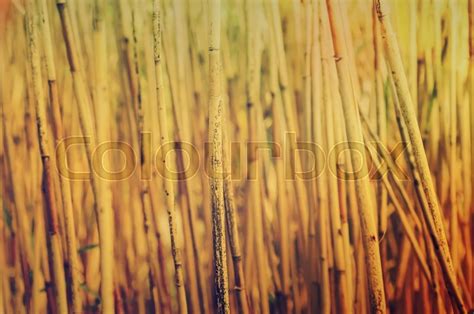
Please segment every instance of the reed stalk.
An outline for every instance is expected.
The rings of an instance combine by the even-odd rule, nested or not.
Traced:
[[[210,154],[209,158],[211,175],[210,180],[211,201],[212,215],[212,229],[214,260],[215,274],[214,274],[217,309],[217,313],[229,313],[228,275],[227,266],[227,259],[225,233],[226,228],[225,223],[225,207],[223,177],[223,164],[222,160],[223,146],[223,138],[222,134],[223,122],[223,102],[221,98],[221,74],[220,51],[220,0],[209,1],[209,89],[208,93],[209,101],[209,126]]]
[[[52,112],[54,138],[57,146],[56,155],[58,159],[63,160],[67,159],[66,151],[64,149],[64,145],[58,145],[65,136],[64,131],[61,113],[61,109],[56,78],[56,69],[51,37],[49,17],[46,1],[42,0],[40,4],[40,11],[42,19],[41,27],[43,43],[43,48],[45,52],[47,68],[49,96]],[[79,261],[77,255],[77,250],[75,222],[72,204],[71,188],[69,180],[60,174],[61,195],[65,222],[66,248],[68,264],[68,272],[67,276],[71,279],[72,305],[72,310],[77,313],[82,312],[82,304],[80,288],[80,284]]]
[[[187,313],[187,306],[186,295],[184,287],[183,269],[181,253],[181,249],[177,241],[177,225],[175,209],[175,196],[173,183],[170,178],[163,178],[163,191],[166,204],[170,234],[171,246],[175,272],[175,280],[179,309],[180,313]],[[159,116],[161,145],[165,144],[169,142],[167,119],[167,110],[164,98],[161,57],[161,13],[160,2],[156,0],[153,3],[153,24],[154,50],[155,74],[157,97],[157,101]],[[166,169],[166,156],[162,155],[160,158],[163,168]]]
[[[62,254],[61,249],[61,240],[59,231],[58,214],[58,210],[54,193],[53,177],[49,144],[49,139],[46,110],[46,105],[43,88],[43,81],[41,69],[40,43],[38,39],[38,13],[35,2],[29,1],[27,4],[26,22],[28,38],[28,44],[32,81],[34,94],[36,99],[35,104],[35,109],[37,128],[37,133],[43,170],[42,187],[43,185],[46,206],[45,211],[45,216],[47,232],[47,244],[52,271],[58,313],[68,313],[68,305],[66,293],[66,288]]]
[[[387,11],[386,2],[379,0],[374,1],[382,31],[385,47],[385,51],[386,59],[390,67],[397,94],[399,101],[400,111],[404,121],[412,148],[416,169],[420,176],[420,183],[426,196],[427,204],[429,208],[428,223],[433,225],[437,242],[440,246],[434,246],[440,251],[438,257],[453,300],[460,311],[465,313],[465,306],[457,286],[453,264],[446,238],[441,214],[424,147],[409,89],[403,66],[398,48],[397,40],[392,28]]]
[[[95,148],[98,143],[96,129],[93,122],[93,116],[91,110],[92,105],[87,86],[84,81],[84,73],[80,62],[78,46],[73,34],[73,27],[67,5],[66,0],[58,0],[56,3],[61,22],[61,26],[65,43],[69,66],[73,79],[74,93],[79,110],[79,117],[82,133],[85,138],[85,142],[86,152],[89,169],[94,169],[92,162],[93,147]],[[114,304],[113,299],[113,227],[112,212],[109,187],[105,180],[98,175],[95,171],[91,171],[91,175],[90,180],[92,187],[95,202],[94,207],[99,231],[100,253],[101,287],[101,293],[102,311],[106,313],[113,311]],[[101,140],[104,140],[104,136],[100,136]]]
[[[362,161],[358,161],[355,151],[351,153],[352,163],[355,164],[362,163],[360,170],[362,174],[355,180],[364,248],[369,290],[369,299],[371,311],[377,313],[385,313],[386,309],[385,296],[380,255],[374,218],[375,211],[373,207],[370,192],[369,182],[367,177],[368,171],[364,151],[360,151],[359,144],[364,142],[361,129],[358,112],[352,89],[346,57],[347,55],[340,18],[337,15],[335,6],[337,5],[335,1],[327,0],[327,7],[331,29],[337,70],[339,81],[339,90],[344,112],[344,117],[349,145],[351,149],[358,152],[362,157]]]

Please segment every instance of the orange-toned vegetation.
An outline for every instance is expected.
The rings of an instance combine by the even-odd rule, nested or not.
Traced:
[[[474,0],[109,0],[0,0],[0,57],[2,218],[0,222],[0,313],[347,313],[466,313],[474,307],[473,227],[474,69]]]

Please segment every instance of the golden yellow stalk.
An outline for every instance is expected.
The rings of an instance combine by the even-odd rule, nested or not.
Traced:
[[[194,195],[190,188],[193,178],[186,177],[185,159],[185,155],[181,149],[176,152],[176,163],[178,172],[183,175],[178,175],[178,192],[180,195],[179,200],[183,213],[182,213],[184,233],[187,244],[184,249],[185,255],[185,263],[189,269],[187,277],[187,284],[189,287],[190,301],[195,307],[199,305],[200,311],[207,312],[209,307],[203,272],[201,268],[201,253],[198,246],[198,236],[196,228],[198,220],[196,214],[196,204]],[[186,123],[184,125],[180,123],[179,117],[185,113],[188,109],[182,107],[182,102],[179,101],[180,97],[187,98],[183,96],[186,86],[178,79],[176,79],[177,75],[170,70],[169,61],[166,67],[169,79],[173,106],[172,107],[174,126],[174,139],[179,142],[191,143],[191,136]],[[166,59],[177,61],[173,54],[169,54]],[[164,48],[172,46],[168,44],[162,47]],[[177,63],[182,62],[179,59]]]
[[[382,178],[382,182],[396,210],[402,225],[420,263],[423,271],[429,281],[432,282],[431,274],[428,268],[427,263],[417,239],[416,240],[415,232],[409,221],[408,217],[404,211],[402,205],[398,199],[387,177],[383,172],[384,167],[382,167],[381,161],[386,162],[389,169],[393,171],[394,167],[394,163],[389,154],[381,149],[379,151],[381,156],[380,160],[370,148],[369,153],[377,171]],[[380,139],[370,127],[365,117],[361,116],[363,124],[365,125],[370,138],[376,143],[381,143]],[[410,209],[411,207],[406,198],[405,197],[405,202]],[[394,182],[399,180],[394,174]],[[421,230],[421,225],[414,223]],[[398,189],[402,187],[395,184]],[[402,197],[405,195],[401,191]]]
[[[102,144],[111,140],[110,135],[110,126],[108,117],[110,116],[110,105],[108,93],[108,85],[107,32],[105,19],[106,3],[99,0],[94,1],[94,28],[93,33],[94,39],[95,67],[96,71],[95,75],[95,79],[94,101],[96,117],[97,144]],[[97,179],[101,196],[98,200],[99,209],[98,222],[99,230],[100,252],[101,256],[100,260],[101,280],[100,292],[102,301],[101,308],[102,313],[109,313],[114,312],[114,263],[115,259],[114,254],[114,221],[110,185],[107,178],[101,177],[99,173]],[[108,156],[104,156],[102,167],[105,169],[110,169],[110,161]]]
[[[53,268],[52,271],[54,279],[54,287],[56,298],[58,313],[68,313],[68,308],[65,279],[58,222],[58,211],[54,193],[52,169],[51,168],[51,156],[49,151],[47,119],[45,99],[43,89],[43,83],[41,71],[41,67],[37,26],[37,11],[33,1],[28,1],[26,20],[27,24],[28,42],[33,89],[36,98],[35,105],[37,129],[38,138],[43,169],[43,186],[45,194],[46,204],[46,212],[45,217],[47,224],[48,238],[48,250]]]
[[[411,98],[408,84],[399,51],[396,37],[389,19],[386,2],[381,0],[374,0],[375,5],[382,31],[385,47],[385,51],[386,59],[390,67],[397,94],[399,101],[400,111],[407,129],[417,170],[420,176],[420,183],[426,196],[427,203],[429,211],[427,218],[428,225],[432,223],[437,241],[440,247],[435,246],[439,251],[439,260],[442,267],[448,288],[452,294],[451,296],[457,307],[461,312],[465,312],[465,306],[457,286],[455,273],[443,224],[443,220],[431,175],[418,124],[413,103]]]
[[[312,134],[312,138],[316,144],[324,146],[324,117],[323,104],[328,103],[330,99],[329,84],[327,73],[327,59],[322,60],[322,46],[321,41],[323,34],[323,29],[320,16],[321,11],[319,2],[313,0],[312,7],[312,25],[311,72],[311,83],[312,95],[311,99],[312,115],[312,123],[311,128]],[[327,171],[324,171],[319,177],[315,179],[316,191],[316,205],[318,209],[313,220],[309,223],[317,223],[316,228],[315,236],[318,259],[315,265],[311,264],[307,267],[316,267],[319,281],[319,310],[323,313],[329,313],[331,300],[330,292],[328,260],[327,252],[328,248],[327,227],[326,223],[328,214],[328,184]],[[320,154],[316,154],[315,158],[316,170],[325,165],[325,158]],[[315,310],[314,305],[311,303],[311,310]],[[313,207],[312,211],[317,211]],[[310,251],[314,248],[310,246]]]
[[[75,222],[72,204],[71,189],[69,179],[62,175],[60,177],[61,192],[65,223],[66,247],[68,262],[68,276],[71,280],[72,306],[73,311],[78,313],[82,311],[82,305],[80,285],[79,261],[77,255],[77,250]],[[45,51],[48,79],[49,95],[52,112],[53,128],[56,145],[65,137],[62,120],[56,77],[56,72],[49,21],[49,17],[46,0],[41,0],[40,9],[42,20],[41,27],[42,31],[43,47]],[[67,157],[64,145],[58,145],[56,155],[59,159],[66,160]]]
[[[243,271],[241,247],[239,238],[237,216],[234,200],[233,189],[231,179],[230,151],[229,150],[228,132],[225,128],[223,131],[224,144],[223,151],[223,162],[224,168],[227,174],[224,179],[224,195],[227,229],[230,249],[233,264],[235,285],[234,289],[236,294],[238,310],[240,314],[245,314],[249,313],[248,297],[247,297],[245,276]]]
[[[133,67],[128,74],[131,92],[131,98],[134,111],[132,115],[136,119],[137,133],[139,145],[140,175],[139,191],[143,218],[143,223],[146,240],[147,254],[150,298],[152,306],[156,310],[159,304],[163,308],[163,302],[159,302],[165,298],[165,288],[161,293],[160,289],[159,272],[160,268],[157,249],[161,245],[158,232],[153,214],[153,207],[150,192],[150,181],[149,175],[151,146],[150,148],[151,134],[145,132],[145,111],[143,107],[143,102],[142,87],[140,81],[140,71],[139,52],[137,39],[138,25],[137,8],[132,3],[131,16],[132,36],[133,40],[131,45],[133,53]],[[129,49],[128,44],[124,49]],[[131,125],[136,121],[131,120]]]
[[[449,4],[450,37],[449,54],[449,137],[449,186],[451,211],[450,224],[450,240],[452,244],[458,242],[459,227],[458,220],[458,212],[459,214],[457,198],[457,180],[456,176],[457,172],[457,150],[456,152],[457,146],[457,89],[456,83],[457,77],[457,72],[456,68],[457,62],[457,57],[456,50],[458,49],[457,44],[457,34],[458,30],[457,25],[458,18],[457,9],[457,3],[450,1]],[[459,267],[458,262],[458,245],[450,245],[452,262],[455,269]]]
[[[354,97],[347,57],[347,53],[343,36],[343,30],[340,18],[337,13],[340,12],[334,7],[339,3],[332,0],[326,0],[333,41],[336,63],[337,72],[339,80],[339,90],[343,107],[347,135],[349,142],[349,146],[353,151],[351,155],[353,165],[357,165],[361,162],[360,171],[361,175],[355,180],[359,210],[360,221],[365,252],[366,269],[368,278],[369,295],[370,307],[372,312],[381,313],[386,313],[386,308],[384,286],[383,281],[381,260],[374,217],[375,210],[372,204],[372,200],[368,178],[368,171],[364,149],[360,149],[364,142],[360,123],[358,109]],[[357,156],[354,152],[358,152],[362,157],[359,161]]]
[[[329,211],[333,248],[334,266],[337,289],[337,298],[340,300],[337,305],[339,310],[345,312],[353,312],[352,262],[349,235],[349,228],[347,219],[344,182],[338,182],[338,176],[334,173],[328,174],[328,187]],[[330,38],[329,22],[326,8],[323,6],[321,18],[321,33],[323,64],[323,71],[324,77],[327,82],[331,98],[325,97],[324,103],[326,104],[323,117],[326,124],[326,143],[323,150],[327,152],[334,150],[335,156],[339,156],[342,150],[338,144],[344,141],[344,127],[340,120],[341,113],[340,100],[337,96],[336,83],[335,65],[330,56],[334,54]],[[336,169],[340,166],[339,161],[335,158],[328,156],[327,163],[328,169]]]
[[[321,16],[320,18],[322,3],[313,3],[314,21],[314,29],[315,35],[317,30],[321,37],[321,44],[315,44],[320,41],[319,38],[313,38],[315,45],[312,52],[313,54],[312,67],[314,80],[312,84],[314,93],[320,88],[322,97],[320,98],[313,96],[314,121],[313,122],[314,138],[317,144],[322,145],[325,143],[323,129],[324,113],[323,104],[331,105],[331,90],[328,61],[326,58],[322,58],[323,54],[323,40],[324,36]],[[319,211],[318,218],[318,242],[319,252],[320,292],[321,301],[320,308],[321,313],[330,313],[331,307],[331,302],[328,257],[328,246],[330,242],[328,238],[328,227],[326,223],[328,220],[328,174],[326,169],[321,176],[317,180],[317,190]],[[324,165],[324,159],[317,153],[316,165]],[[320,76],[315,73],[321,68]],[[323,80],[318,84],[319,76]]]
[[[221,92],[220,33],[220,0],[209,1],[209,96],[209,111],[210,171],[210,183],[212,214],[212,229],[215,275],[215,289],[218,313],[229,313],[228,277],[227,264],[225,230],[225,206],[223,180],[223,165],[222,161],[223,145],[223,138],[222,134],[223,122],[223,102],[221,98]]]
[[[376,13],[374,7],[373,12],[373,35],[374,57],[374,74],[375,78],[374,82],[375,88],[375,102],[377,126],[377,132],[382,143],[387,143],[386,109],[383,86],[382,69],[383,60],[382,57],[382,47]],[[387,212],[388,209],[387,204],[387,191],[380,182],[377,189],[378,199],[377,205],[380,217],[378,221],[378,228],[379,236],[383,236],[387,230],[388,217]]]
[[[82,133],[85,138],[85,145],[89,167],[91,171],[91,182],[94,198],[94,207],[99,231],[100,257],[101,281],[101,292],[102,312],[107,313],[114,310],[113,291],[113,220],[109,187],[103,178],[93,170],[92,158],[93,150],[98,143],[91,109],[91,100],[84,79],[84,75],[79,57],[79,51],[73,33],[71,20],[66,0],[58,0],[56,3],[60,18],[68,59],[70,69],[73,80],[74,92],[79,111],[79,117]],[[105,135],[101,132],[100,136],[101,141],[107,139]],[[107,128],[100,127],[102,132]],[[105,64],[98,64],[99,68]],[[98,106],[104,106],[104,104],[99,103]],[[106,60],[103,56],[101,60]],[[107,80],[103,76],[102,80]]]
[[[334,260],[336,284],[337,288],[338,310],[344,313],[351,312],[351,306],[349,300],[346,275],[347,276],[345,253],[347,254],[344,249],[343,234],[341,223],[341,218],[340,205],[338,195],[338,185],[337,178],[334,174],[330,174],[327,181],[328,187],[330,232],[332,236],[332,243],[334,250]],[[324,99],[327,100],[323,116],[326,123],[326,147],[325,151],[329,151],[336,143],[334,137],[333,109],[335,106],[335,102],[327,101],[330,99]],[[336,165],[336,160],[332,158],[327,161],[327,167],[330,169],[335,169]],[[323,72],[328,70],[324,67]],[[325,77],[329,74],[326,72]]]
[[[294,113],[294,101],[288,76],[288,71],[283,40],[283,35],[282,28],[280,24],[280,12],[277,1],[271,0],[270,2],[264,1],[264,4],[269,12],[268,16],[270,25],[274,34],[278,70],[279,72],[279,84],[282,97],[282,103],[285,115],[285,120],[288,132],[298,132],[297,120]],[[308,217],[309,213],[307,193],[306,188],[303,182],[297,178],[294,183],[297,196],[296,200],[298,205],[297,208],[299,213],[298,217],[301,229],[299,232],[302,233],[302,247],[306,247],[308,228]],[[295,154],[295,162],[293,172],[295,174],[297,168],[301,168],[302,163],[299,154]],[[290,142],[292,152],[296,150],[296,144],[294,140]]]
[[[261,47],[257,41],[257,37],[260,33],[261,26],[257,17],[260,10],[260,5],[259,1],[251,1],[247,0],[245,9],[247,33],[247,44],[246,48],[247,56],[246,89],[247,103],[249,145],[248,159],[249,187],[250,195],[249,204],[249,208],[254,226],[255,256],[259,291],[260,293],[260,311],[263,313],[269,313],[268,296],[268,286],[266,272],[266,251],[264,246],[263,229],[263,211],[264,209],[261,197],[261,191],[259,181],[263,179],[259,178],[263,172],[257,168],[257,148],[255,145],[259,139],[258,132],[259,121],[260,123],[259,110],[260,103],[259,94],[261,59]],[[257,304],[253,306],[258,309]]]
[[[180,313],[187,313],[187,308],[186,293],[184,288],[183,267],[181,256],[181,249],[177,240],[177,220],[175,208],[175,196],[173,183],[170,178],[163,178],[163,190],[168,216],[169,227],[170,231],[171,247],[175,271],[175,280],[179,309]],[[161,9],[159,0],[154,0],[153,5],[153,24],[154,50],[155,74],[157,97],[157,101],[159,116],[161,143],[162,145],[169,142],[166,105],[164,97],[161,57]],[[162,154],[159,159],[166,170],[166,156]]]
[[[288,202],[286,195],[286,183],[284,179],[284,163],[283,158],[278,158],[275,162],[275,166],[277,190],[277,207],[279,224],[280,262],[281,275],[284,309],[290,310],[290,286],[291,282],[290,275],[290,262],[289,239],[288,212],[287,208]],[[282,143],[284,135],[284,114],[282,108],[282,102],[278,82],[278,68],[272,67],[269,74],[270,86],[270,90],[272,94],[272,105],[273,125],[272,129],[273,139],[276,143]],[[274,44],[273,40],[269,50],[269,58],[270,64],[275,64],[276,60],[276,56]],[[270,28],[270,37],[273,39],[273,32]]]
[[[473,207],[472,198],[474,130],[474,0],[373,1],[311,0],[153,1],[0,0],[0,45],[0,89],[2,129],[0,140],[1,187],[0,252],[0,312],[92,312],[101,313],[268,312],[459,312],[468,311],[473,305]],[[385,3],[393,5],[393,14],[388,18]],[[33,53],[30,48],[30,36],[37,45]],[[48,179],[41,190],[41,175]]]

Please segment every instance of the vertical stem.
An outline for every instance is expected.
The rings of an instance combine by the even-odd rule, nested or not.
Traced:
[[[110,106],[108,94],[107,39],[106,25],[105,20],[106,2],[98,0],[94,4],[94,44],[96,77],[95,88],[95,104],[97,135],[97,144],[105,143],[110,140]],[[111,194],[110,186],[106,178],[102,177],[98,177],[98,183],[101,195],[99,206],[99,227],[101,259],[100,258],[101,280],[100,293],[102,297],[102,313],[110,313],[114,312],[114,229],[114,223]],[[104,156],[102,168],[106,169],[110,169],[110,159]]]
[[[139,192],[143,217],[143,223],[146,240],[147,250],[147,258],[149,270],[149,275],[150,307],[156,310],[159,305],[161,309],[165,307],[162,300],[166,297],[166,289],[161,290],[158,301],[155,296],[155,291],[160,289],[160,273],[159,256],[160,238],[159,238],[156,224],[153,218],[153,207],[150,192],[150,177],[149,177],[151,146],[150,148],[151,134],[145,132],[145,123],[142,92],[142,87],[140,81],[140,67],[137,34],[137,9],[136,4],[132,3],[131,15],[132,19],[132,45],[134,71],[132,71],[130,63],[130,71],[128,74],[132,98],[132,105],[134,110],[136,121],[139,146],[140,176]],[[132,60],[127,60],[127,52],[125,52],[125,58],[126,64]],[[128,43],[125,49],[128,50]],[[162,282],[166,282],[163,277]]]
[[[80,285],[79,261],[77,255],[77,251],[76,234],[72,202],[70,182],[65,176],[60,175],[60,184],[63,208],[64,212],[66,240],[68,263],[68,275],[71,280],[72,304],[72,308],[74,312],[78,313],[82,312],[82,305]],[[45,50],[48,78],[48,83],[50,100],[52,111],[52,116],[54,137],[57,145],[65,136],[63,128],[56,77],[56,73],[49,21],[49,17],[46,0],[41,0],[40,8],[42,19],[41,25],[43,42],[43,49]],[[64,145],[58,145],[56,153],[59,159],[67,160],[67,157]]]
[[[277,185],[277,203],[280,237],[279,236],[280,252],[280,264],[282,281],[283,307],[286,311],[290,311],[290,286],[291,282],[290,273],[290,249],[289,238],[290,240],[288,221],[288,204],[286,187],[286,183],[284,177],[284,162],[282,157],[275,160],[275,166]],[[278,68],[274,65],[270,70],[269,76],[270,84],[270,88],[272,95],[273,133],[273,139],[275,143],[282,143],[285,129],[284,126],[284,113],[282,109],[281,98],[278,82]],[[277,61],[275,47],[274,32],[270,29],[271,45],[269,51],[269,63],[273,65]]]
[[[78,47],[73,35],[71,19],[66,0],[57,0],[56,4],[60,18],[67,55],[73,81],[74,92],[79,109],[79,118],[87,155],[88,166],[91,171],[91,182],[94,199],[94,206],[99,232],[101,283],[101,289],[102,311],[108,313],[114,310],[113,289],[113,223],[110,193],[108,185],[103,178],[95,172],[92,162],[93,150],[97,144],[97,138],[91,110],[91,101],[87,86],[84,80],[82,69],[80,62]],[[105,135],[101,133],[100,138],[104,139]],[[102,127],[101,132],[106,128]]]
[[[227,227],[227,232],[229,239],[230,249],[232,256],[234,272],[235,287],[234,287],[236,295],[239,313],[244,314],[249,313],[249,308],[247,295],[245,278],[243,270],[241,249],[238,231],[237,214],[235,208],[231,178],[231,173],[232,171],[229,156],[230,158],[228,134],[224,129],[223,165],[226,172],[226,175],[224,179],[224,192],[225,208]]]
[[[61,253],[61,242],[58,223],[58,211],[55,198],[48,139],[47,126],[46,106],[41,73],[41,62],[39,50],[40,43],[38,41],[37,24],[35,2],[28,1],[26,20],[27,28],[29,53],[33,88],[34,94],[36,99],[35,104],[37,131],[42,164],[43,168],[43,185],[46,207],[46,212],[45,217],[47,225],[49,256],[51,260],[53,278],[58,312],[62,314],[68,312],[68,306],[66,294],[66,288],[63,264],[63,259]]]
[[[163,190],[167,209],[171,243],[171,247],[175,271],[175,281],[177,293],[179,309],[180,313],[187,313],[187,308],[186,295],[184,287],[183,266],[181,256],[181,249],[177,241],[177,225],[175,207],[175,196],[173,183],[170,178],[163,178]],[[168,119],[166,106],[164,96],[162,72],[161,47],[162,36],[161,33],[161,9],[159,0],[154,0],[153,5],[153,23],[154,51],[155,73],[157,97],[157,103],[159,112],[159,116],[161,140],[162,145],[169,142],[167,119]],[[166,157],[163,153],[160,157],[163,169],[166,169]]]
[[[451,1],[450,0],[449,5],[450,12],[449,17],[450,24],[449,49],[449,95],[450,95],[449,102],[449,176],[450,184],[449,186],[451,211],[450,224],[451,257],[453,261],[453,265],[455,269],[458,267],[458,246],[455,244],[458,243],[459,226],[458,221],[458,213],[457,190],[456,186],[457,178],[456,179],[457,169],[456,163],[457,156],[456,152],[457,148],[457,85],[456,81],[457,77],[456,68],[457,62],[456,58],[457,42],[457,34],[458,30],[457,25],[457,2]]]
[[[465,307],[456,282],[456,277],[443,224],[443,218],[435,191],[424,147],[408,85],[407,79],[404,70],[396,37],[391,25],[387,11],[387,4],[382,0],[374,0],[375,5],[382,30],[385,48],[386,59],[391,69],[391,73],[394,81],[399,101],[400,111],[407,129],[412,148],[416,168],[420,176],[420,183],[426,196],[427,203],[429,208],[429,220],[432,220],[435,231],[435,235],[439,244],[439,257],[443,270],[450,294],[456,306],[461,312],[465,312]]]
[[[318,218],[318,239],[320,259],[319,263],[320,275],[320,281],[321,313],[330,313],[331,309],[331,291],[329,275],[328,254],[328,248],[329,242],[327,229],[329,196],[328,193],[328,174],[325,170],[321,177],[317,178],[318,198],[320,208]],[[323,128],[324,115],[323,104],[331,105],[330,78],[329,79],[328,60],[324,57],[323,47],[326,43],[323,42],[325,28],[323,28],[321,14],[322,14],[323,4],[319,3],[314,3],[314,10],[321,9],[313,18],[315,19],[315,29],[317,24],[321,37],[319,51],[312,51],[316,55],[313,61],[313,69],[316,70],[317,65],[321,65],[322,70],[321,72],[322,84],[318,84],[322,89],[322,99],[313,98],[314,113],[316,120],[314,123],[314,140],[321,145],[325,143],[324,139]],[[323,165],[324,161],[320,156],[316,164]],[[317,56],[321,61],[317,63]],[[317,82],[313,82],[314,87]],[[316,41],[320,39],[312,39]]]
[[[374,60],[375,92],[375,104],[377,120],[377,132],[382,143],[387,143],[386,109],[384,95],[382,73],[382,65],[383,61],[381,57],[382,51],[382,46],[380,38],[379,29],[375,8],[373,8],[373,34]],[[388,207],[387,206],[387,191],[383,188],[383,184],[379,183],[377,191],[378,197],[378,206],[380,213],[379,212],[380,217],[378,221],[379,225],[378,228],[379,236],[382,237],[387,230],[388,215],[387,214]]]
[[[101,281],[100,286],[100,293],[102,297],[102,313],[114,313],[114,307],[114,220],[112,206],[111,192],[107,178],[98,177],[98,183],[101,196],[99,206],[100,264]],[[110,106],[107,86],[108,82],[107,77],[108,73],[107,68],[107,36],[105,27],[104,14],[105,10],[103,1],[96,0],[94,10],[94,49],[96,76],[96,80],[94,88],[95,96],[95,106],[97,121],[97,145],[110,141],[110,133],[109,124]],[[104,169],[109,169],[110,162],[106,156],[103,160],[103,165]]]
[[[356,102],[353,91],[347,57],[347,53],[343,36],[343,30],[341,21],[335,9],[336,4],[334,0],[326,0],[333,40],[337,72],[339,80],[339,87],[343,108],[347,135],[349,142],[349,146],[352,150],[351,155],[353,166],[361,163],[360,172],[355,182],[359,207],[359,212],[366,259],[366,269],[368,277],[369,297],[371,311],[375,313],[386,313],[386,308],[384,286],[383,281],[381,261],[374,218],[375,212],[372,202],[368,177],[368,170],[366,162],[365,152],[360,145],[364,143]],[[356,152],[362,155],[362,160],[358,160]]]
[[[469,70],[468,74],[469,98],[470,120],[470,139],[471,141],[470,146],[471,150],[470,154],[471,162],[471,188],[469,192],[468,190],[470,203],[469,209],[471,220],[473,215],[474,207],[473,193],[474,177],[474,107],[474,0],[468,0],[468,22],[469,28],[468,32],[469,38]],[[471,289],[471,292],[474,291],[474,275],[473,256],[472,250],[469,251],[468,268],[468,283]],[[472,240],[472,228],[470,228],[470,236]]]
[[[225,230],[225,209],[223,179],[222,147],[223,139],[222,135],[223,119],[223,112],[221,94],[220,33],[220,0],[213,0],[209,2],[209,94],[209,123],[210,159],[211,172],[210,177],[210,183],[212,214],[212,229],[215,271],[215,283],[217,306],[217,313],[229,313],[228,277],[227,264]]]

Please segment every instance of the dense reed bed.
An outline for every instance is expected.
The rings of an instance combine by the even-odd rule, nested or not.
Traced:
[[[465,313],[474,308],[474,209],[473,205],[474,93],[474,0],[148,0],[4,0],[0,2],[0,61],[2,218],[0,222],[0,313]]]

